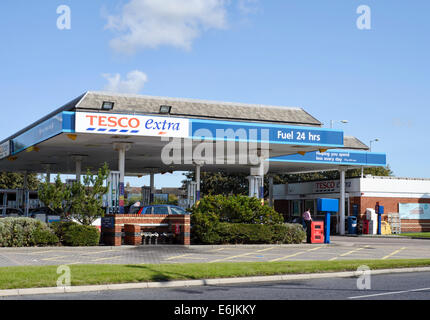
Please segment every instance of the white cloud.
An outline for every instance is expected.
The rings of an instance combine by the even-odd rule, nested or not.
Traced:
[[[135,70],[130,72],[126,75],[126,79],[122,80],[120,74],[113,74],[115,75],[107,74],[102,75],[108,82],[104,89],[109,92],[124,93],[130,93],[135,94],[140,93],[143,89],[148,79],[146,74],[138,70]]]
[[[130,0],[122,9],[121,13],[117,15],[109,15],[107,18],[108,22],[105,28],[118,34],[110,43],[111,47],[118,52],[133,54],[139,49],[154,48],[165,45],[190,50],[192,46],[193,41],[199,37],[204,31],[211,29],[223,29],[227,28],[226,7],[230,2],[227,0]]]
[[[252,14],[259,12],[259,5],[258,7],[259,0],[238,0],[238,4],[237,5],[240,12],[241,13],[245,15]]]

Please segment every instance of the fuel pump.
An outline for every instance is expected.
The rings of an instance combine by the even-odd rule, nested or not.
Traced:
[[[319,198],[321,199],[317,199],[317,211],[325,214],[324,225],[324,243],[330,244],[330,236],[331,218],[331,214],[334,214],[338,212],[339,208],[339,200],[337,199],[323,199]]]

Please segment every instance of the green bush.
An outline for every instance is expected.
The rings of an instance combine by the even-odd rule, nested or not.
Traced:
[[[283,223],[283,216],[277,212],[272,208],[266,205],[262,205],[260,199],[239,195],[235,196],[229,196],[217,195],[215,196],[205,196],[200,202],[198,206],[194,206],[190,211],[194,214],[203,213],[205,214],[212,213],[218,216],[218,222],[238,223],[257,224],[261,223],[266,224],[276,224]]]
[[[274,225],[252,224],[242,224],[220,223],[217,232],[219,236],[219,240],[218,244],[300,244],[307,237],[302,226],[298,224],[284,224]]]
[[[38,220],[29,218],[4,218],[0,220],[0,247],[24,247],[35,246],[54,245],[58,245],[59,241],[51,229],[44,223]]]
[[[191,235],[193,243],[215,244],[216,243],[273,243],[271,226],[282,225],[283,221],[282,215],[277,212],[272,208],[266,205],[262,205],[260,200],[256,198],[251,198],[244,196],[229,196],[217,195],[204,197],[200,202],[198,206],[194,206],[191,210],[191,222],[192,230]],[[276,240],[280,242],[284,240],[283,239]]]
[[[71,221],[58,221],[51,223],[51,227],[61,243],[64,243],[64,238],[67,231],[70,227],[74,225],[78,225],[78,223]]]
[[[63,240],[63,244],[69,246],[95,246],[99,245],[100,238],[100,234],[96,227],[74,224],[68,226],[64,233]]]

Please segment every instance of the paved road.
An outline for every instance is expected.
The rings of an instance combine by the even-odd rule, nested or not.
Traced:
[[[324,260],[375,259],[430,258],[430,240],[394,238],[345,237],[333,236],[331,245],[319,244],[308,244],[281,246],[273,245],[251,246],[192,246],[188,247],[180,246],[168,246],[108,247],[74,248],[67,247],[45,248],[0,248],[0,267],[13,266],[44,265],[105,264],[116,264],[181,263],[265,261]]]
[[[194,287],[129,290],[106,291],[86,293],[26,296],[4,298],[4,300],[112,300],[179,300],[183,301],[190,300],[217,300],[221,301],[228,300],[347,300],[430,300],[430,272],[420,272],[416,273],[409,273],[378,275],[370,276],[370,290],[358,290],[357,285],[357,278],[331,278],[271,283],[205,286]]]

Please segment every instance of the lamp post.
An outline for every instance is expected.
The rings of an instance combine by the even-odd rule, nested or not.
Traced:
[[[347,120],[330,120],[330,128],[333,129],[334,123],[337,122],[341,123],[346,124],[350,121]]]
[[[372,140],[371,139],[369,146],[369,152],[372,152],[372,144],[373,142],[377,142],[380,140],[377,138]]]

